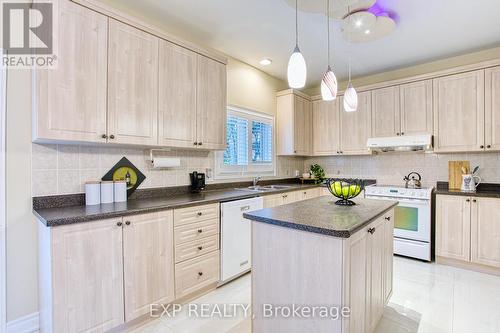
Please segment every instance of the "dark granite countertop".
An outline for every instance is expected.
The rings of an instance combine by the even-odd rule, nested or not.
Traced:
[[[322,234],[342,238],[348,238],[354,233],[398,204],[397,201],[374,200],[358,198],[352,199],[357,204],[354,206],[341,206],[335,205],[336,198],[332,196],[323,196],[321,197],[297,202],[285,205],[255,211],[244,214],[244,217],[251,220],[299,230]]]
[[[86,205],[78,205],[62,207],[32,209],[37,219],[47,226],[51,227],[76,223],[86,222],[103,219],[146,213],[150,213],[158,211],[226,201],[249,198],[293,191],[316,187],[319,185],[309,184],[302,185],[295,183],[291,184],[283,183],[279,185],[286,185],[291,187],[284,189],[279,189],[262,192],[257,192],[238,190],[233,188],[229,188],[205,191],[197,194],[190,193],[178,194],[160,197],[155,197],[131,200],[123,203],[115,203],[84,206]]]
[[[435,190],[435,194],[440,195],[449,195],[464,196],[481,197],[500,198],[500,184],[488,183],[481,183],[477,188],[476,192],[463,192],[459,190],[452,190],[448,189],[448,182],[438,182]]]

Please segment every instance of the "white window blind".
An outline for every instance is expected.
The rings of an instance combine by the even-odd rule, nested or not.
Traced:
[[[274,117],[252,111],[234,107],[229,107],[227,111],[227,149],[223,152],[216,153],[216,178],[231,178],[244,176],[267,175],[275,175],[274,138]]]

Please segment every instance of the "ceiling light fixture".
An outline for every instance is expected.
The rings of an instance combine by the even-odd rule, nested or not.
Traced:
[[[363,23],[361,20],[357,20],[355,23],[356,27],[361,27]]]
[[[300,51],[298,44],[298,11],[297,0],[295,2],[295,7],[296,15],[295,19],[296,39],[296,45],[290,58],[288,64],[287,73],[288,83],[291,88],[303,88],[305,85],[307,74],[307,70],[305,60]]]
[[[330,22],[329,18],[330,8],[330,0],[326,0],[327,2],[327,9],[326,13],[327,25],[327,59],[328,65],[327,70],[323,76],[321,83],[321,93],[323,101],[331,101],[337,98],[337,92],[338,88],[337,79],[330,66]]]
[[[351,59],[350,40],[348,40],[349,44],[349,66],[348,70],[349,80],[348,86],[345,92],[344,93],[343,100],[344,110],[347,112],[353,112],[357,111],[358,103],[358,98],[357,93],[352,84],[351,79]]]
[[[261,60],[260,59],[259,63],[264,66],[270,65],[272,62],[272,60],[268,58],[265,58]]]

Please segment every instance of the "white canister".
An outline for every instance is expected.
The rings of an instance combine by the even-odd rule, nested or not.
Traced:
[[[112,181],[102,181],[101,184],[101,204],[108,203],[113,203],[114,201],[114,182]]]
[[[126,202],[127,200],[127,184],[125,180],[114,181],[114,202]]]
[[[100,181],[89,181],[85,183],[85,201],[86,205],[96,205],[101,203],[101,192],[100,194],[101,188]]]

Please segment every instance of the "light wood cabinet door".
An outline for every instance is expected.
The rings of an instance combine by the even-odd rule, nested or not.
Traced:
[[[432,90],[432,80],[426,80],[402,85],[399,87],[400,95],[400,108],[401,130],[401,135],[432,134],[433,130],[433,113]]]
[[[384,215],[384,225],[383,229],[384,235],[384,296],[384,304],[387,304],[392,294],[393,290],[393,275],[394,241],[394,210]]]
[[[435,143],[434,152],[483,151],[484,147],[485,112],[484,105],[485,98],[484,93],[484,70],[470,72],[444,77],[433,80],[434,127]]]
[[[52,272],[53,286],[52,297],[53,333],[74,332],[104,332],[124,322],[123,303],[123,270],[122,247],[122,226],[116,225],[122,221],[121,218],[56,227],[52,232]]]
[[[339,99],[327,102],[322,100],[317,100],[312,102],[312,144],[313,150],[312,154],[315,156],[330,156],[339,154],[340,148],[340,142],[339,129],[340,125],[339,112]]]
[[[193,147],[196,140],[196,121],[197,117],[196,113],[197,61],[197,54],[189,50],[161,39],[159,46],[159,99],[158,103],[159,121],[159,144],[163,146],[180,147]]]
[[[499,221],[500,213],[500,199],[490,198],[472,198],[471,239],[471,261],[474,263],[497,267],[500,267],[500,225]]]
[[[106,142],[106,117],[106,93],[107,49],[108,21],[107,17],[69,1],[59,1],[57,8],[60,29],[57,30],[57,37],[61,46],[58,52],[57,69],[36,70],[35,98],[33,126],[34,140],[41,139],[92,142]]]
[[[340,112],[340,149],[342,154],[351,155],[358,155],[371,154],[371,151],[367,147],[367,142],[371,135],[371,91],[358,93],[358,110],[355,112]],[[343,97],[340,100],[340,105],[343,105]]]
[[[372,137],[390,137],[400,135],[400,117],[399,86],[391,87],[373,90],[371,93],[372,99]]]
[[[159,38],[135,28],[112,19],[109,19],[109,50],[108,73],[108,132],[109,142],[116,143],[154,145],[158,143],[157,129],[158,123],[158,52]]]
[[[311,135],[312,117],[311,102],[299,96],[295,96],[294,101],[294,154],[301,156],[307,156],[311,154]]]
[[[150,312],[150,304],[166,304],[174,300],[174,255],[173,232],[173,211],[165,211],[156,213],[137,215],[124,218],[123,235],[124,279],[125,311],[125,320],[129,321]]]
[[[485,132],[486,142],[486,150],[500,150],[500,67],[496,67],[494,68],[486,69],[485,74],[485,93],[486,99],[485,103],[486,109]]]
[[[300,198],[300,200],[305,200],[315,198],[320,196],[320,189],[318,188],[314,188],[305,190],[299,192]]]
[[[197,115],[197,140],[199,148],[224,150],[226,147],[226,108],[227,104],[226,89],[226,65],[206,57],[198,55],[197,82],[197,97],[196,101]]]
[[[382,316],[385,303],[384,290],[384,278],[386,269],[384,265],[385,259],[385,227],[384,218],[380,218],[373,223],[372,224],[373,233],[369,234],[368,239],[368,244],[367,265],[370,273],[368,283],[369,294],[367,308],[367,321],[370,333],[374,331],[379,321]]]
[[[436,255],[442,257],[466,261],[470,261],[471,209],[470,198],[462,196],[454,196],[440,195],[436,197]]]
[[[346,292],[348,295],[348,305],[350,309],[349,326],[349,333],[365,333],[369,331],[369,326],[367,322],[367,310],[369,293],[369,270],[367,257],[369,252],[368,241],[369,234],[364,230],[353,235],[350,240],[347,256],[350,260],[346,260],[349,279]]]
[[[263,208],[270,208],[278,206],[282,204],[283,204],[283,199],[281,194],[277,194],[273,195],[269,195],[263,196]]]

